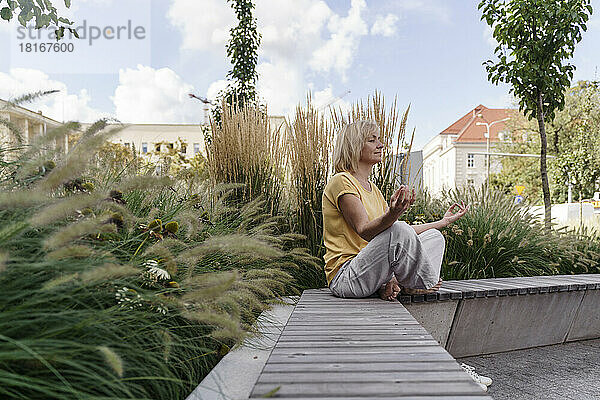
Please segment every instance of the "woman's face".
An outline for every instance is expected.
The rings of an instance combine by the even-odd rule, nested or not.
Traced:
[[[376,164],[382,160],[382,151],[384,144],[380,141],[380,137],[378,131],[368,136],[363,146],[360,157],[360,162],[365,162],[371,164]]]

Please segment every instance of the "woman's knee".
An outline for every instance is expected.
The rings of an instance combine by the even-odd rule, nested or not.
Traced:
[[[431,231],[432,231],[431,235],[441,242],[445,243],[446,240],[444,235],[443,235],[441,231],[435,228],[432,228]]]

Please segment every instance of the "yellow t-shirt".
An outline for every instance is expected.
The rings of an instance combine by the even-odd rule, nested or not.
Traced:
[[[361,200],[370,221],[384,214],[388,204],[380,191],[374,183],[370,182],[371,192],[367,191],[350,172],[341,172],[334,175],[327,184],[324,190],[322,199],[323,233],[326,252],[324,256],[326,278],[329,285],[342,264],[355,256],[368,242],[361,238],[352,227],[347,224],[339,208],[338,199],[343,194],[350,193],[355,195]]]

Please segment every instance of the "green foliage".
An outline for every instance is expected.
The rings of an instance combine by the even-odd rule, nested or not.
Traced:
[[[482,0],[478,7],[482,12],[482,17],[493,30],[493,37],[498,43],[495,52],[498,57],[496,62],[489,60],[485,63],[489,81],[495,83],[504,82],[511,85],[510,91],[518,98],[520,110],[529,118],[536,117],[538,122],[541,146],[540,155],[540,171],[545,209],[545,228],[549,231],[551,215],[550,194],[547,174],[546,159],[547,144],[545,128],[545,119],[552,120],[557,109],[563,109],[565,103],[564,92],[572,79],[575,66],[564,62],[572,57],[576,45],[582,38],[582,31],[587,29],[586,24],[592,12],[590,0],[569,0],[557,1],[535,0]]]
[[[520,108],[528,116],[534,116],[538,109],[538,97],[541,93],[544,116],[551,120],[554,116],[555,110],[564,108],[564,90],[569,86],[575,66],[564,61],[572,57],[576,44],[582,39],[582,31],[587,30],[586,23],[593,10],[589,0],[569,0],[557,1],[535,0],[482,0],[478,7],[482,12],[482,17],[493,30],[493,37],[498,43],[495,52],[498,57],[496,63],[490,60],[485,63],[489,79],[494,83],[505,82],[511,85],[510,91],[518,98]]]
[[[513,196],[509,196],[497,190],[488,191],[483,185],[479,188],[470,187],[443,191],[440,198],[433,198],[427,192],[419,193],[418,200],[401,218],[411,224],[420,224],[439,220],[449,205],[462,200],[471,205],[468,213],[456,222],[441,230],[446,240],[446,247],[441,271],[443,280],[564,274],[593,273],[600,273],[600,232],[591,231],[581,228],[576,231],[561,228],[547,232],[530,211],[531,203],[526,199],[522,204],[514,204]]]
[[[230,40],[226,47],[227,51],[227,55],[230,59],[233,67],[227,74],[228,82],[228,86],[226,90],[218,96],[218,105],[223,99],[227,105],[234,105],[240,109],[247,105],[256,105],[256,94],[255,85],[258,78],[256,67],[261,36],[257,29],[256,19],[253,17],[252,13],[254,6],[253,0],[227,0],[231,5],[234,10],[238,20],[238,25],[230,29]],[[217,106],[213,111],[219,121],[221,109]]]
[[[0,9],[0,17],[2,20],[9,21],[16,17],[19,23],[25,28],[29,22],[34,19],[35,23],[34,27],[37,29],[46,28],[52,24],[56,26],[55,33],[57,41],[63,38],[65,29],[71,32],[75,37],[79,37],[77,31],[69,26],[73,24],[73,22],[63,17],[58,15],[57,10],[52,4],[51,0],[7,0],[5,6]],[[69,8],[71,4],[71,0],[64,0],[65,7]],[[60,22],[65,25],[59,26]]]
[[[303,238],[289,231],[287,219],[269,212],[267,202],[259,196],[245,201],[235,198],[235,185],[213,184],[206,179],[187,182],[146,174],[134,158],[107,162],[96,151],[108,133],[106,121],[99,121],[81,134],[72,151],[63,157],[43,145],[45,138],[27,148],[14,149],[14,161],[1,163],[0,217],[4,221],[0,234],[0,333],[0,397],[36,399],[122,398],[185,398],[229,349],[255,330],[253,324],[260,312],[284,295],[297,294],[299,289],[311,285],[322,268],[321,261],[303,248]],[[64,135],[79,127],[74,125],[57,129],[56,135]],[[30,175],[41,167],[47,172]]]
[[[595,183],[598,178],[598,169],[600,154],[600,88],[596,82],[581,81],[566,91],[564,109],[557,111],[555,118],[546,124],[549,144],[548,150],[549,154],[556,155],[557,159],[549,159],[549,179],[552,189],[551,193],[553,202],[565,202],[567,198],[567,183],[569,175],[573,178],[571,182],[575,184],[573,193],[574,199],[591,198],[596,190]],[[539,160],[521,157],[503,157],[502,162],[502,172],[491,175],[491,185],[508,193],[514,192],[514,185],[518,184],[526,186],[524,193],[535,203],[542,200],[539,176]],[[499,152],[521,153],[539,153],[541,148],[538,126],[521,113],[515,112],[507,123],[511,133],[511,140],[498,144]]]

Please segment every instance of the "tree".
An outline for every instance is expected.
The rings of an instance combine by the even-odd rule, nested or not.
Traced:
[[[73,22],[63,17],[58,15],[57,10],[52,4],[50,0],[8,0],[5,2],[0,0],[0,5],[6,3],[6,6],[0,8],[0,18],[7,21],[11,20],[16,16],[19,23],[24,27],[35,17],[35,29],[47,28],[52,24],[56,25],[55,33],[57,40],[63,39],[65,30],[70,31],[77,39],[79,36],[75,29],[68,26],[73,24]],[[64,0],[65,7],[69,8],[71,4],[71,0]],[[61,22],[63,25],[59,26]]]
[[[240,108],[247,104],[256,104],[256,93],[255,86],[258,76],[256,70],[256,66],[258,59],[258,50],[262,36],[258,33],[256,21],[252,14],[252,10],[254,7],[253,0],[227,0],[231,2],[239,22],[238,25],[230,30],[231,38],[226,48],[228,57],[230,57],[233,68],[228,72],[227,77],[229,81],[228,87],[223,95],[225,102],[229,105],[234,104]]]
[[[486,23],[493,28],[493,37],[499,43],[494,51],[498,58],[496,62],[489,60],[484,63],[490,82],[497,84],[502,81],[511,85],[510,91],[519,99],[519,108],[529,118],[537,118],[540,136],[540,169],[545,209],[545,228],[550,230],[551,204],[546,163],[547,144],[545,121],[553,119],[556,111],[564,108],[564,91],[570,84],[575,66],[564,61],[572,57],[576,44],[582,39],[582,31],[587,30],[586,23],[593,11],[589,0],[482,0],[478,6]]]
[[[548,139],[548,154],[555,155],[556,159],[549,160],[548,176],[551,187],[551,202],[564,202],[567,198],[567,187],[565,183],[568,179],[567,165],[572,165],[569,169],[578,168],[580,172],[570,172],[582,176],[591,174],[594,168],[600,167],[594,160],[600,160],[600,86],[598,82],[580,81],[565,92],[565,107],[557,112],[554,119],[545,123]],[[503,157],[501,173],[491,175],[491,185],[508,193],[514,192],[514,184],[522,184],[526,186],[524,195],[535,202],[543,201],[541,181],[534,179],[539,173],[539,164],[536,171],[536,160],[531,158]],[[498,147],[500,152],[517,153],[540,153],[539,127],[536,122],[528,119],[524,114],[515,111],[507,123],[511,136],[511,142],[501,142]],[[591,197],[596,189],[593,181],[578,180],[583,184],[573,195],[578,199]],[[585,156],[586,161],[573,165],[574,155]],[[589,167],[584,166],[590,162]]]

